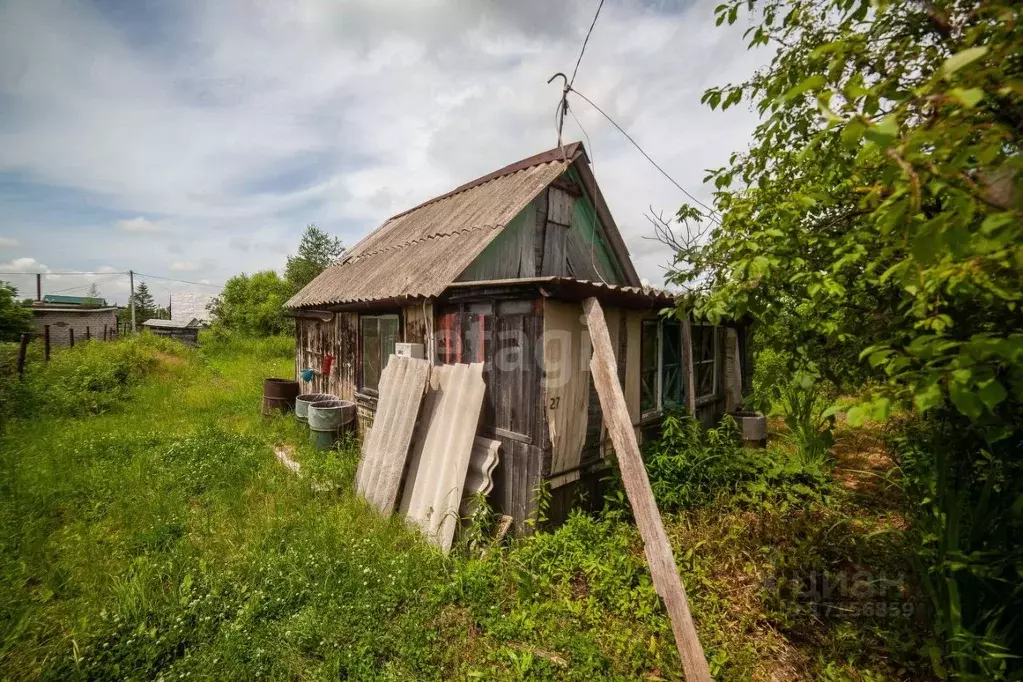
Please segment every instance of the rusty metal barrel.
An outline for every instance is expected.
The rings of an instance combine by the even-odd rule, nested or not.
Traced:
[[[276,412],[284,414],[294,410],[299,391],[299,385],[298,381],[279,378],[265,378],[263,384],[262,415],[269,416]]]

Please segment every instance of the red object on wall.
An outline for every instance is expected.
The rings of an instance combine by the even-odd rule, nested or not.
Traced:
[[[329,376],[332,365],[334,360],[334,356],[332,354],[328,354],[323,357],[322,364],[322,375]]]

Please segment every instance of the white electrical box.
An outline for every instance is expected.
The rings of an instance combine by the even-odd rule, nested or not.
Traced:
[[[394,352],[396,356],[420,359],[424,359],[425,355],[424,350],[424,345],[420,343],[396,343]]]

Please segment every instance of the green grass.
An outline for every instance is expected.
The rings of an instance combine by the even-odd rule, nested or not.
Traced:
[[[148,338],[66,351],[48,367],[34,360],[19,395],[31,409],[8,422],[0,451],[0,679],[679,679],[681,674],[668,620],[650,582],[640,539],[622,511],[595,517],[575,515],[558,531],[540,533],[482,557],[462,550],[443,557],[397,519],[381,519],[351,493],[357,454],[354,444],[328,454],[314,452],[292,418],[263,419],[259,413],[262,378],[293,373],[292,339],[223,339],[196,351]],[[682,510],[666,519],[708,657],[719,678],[892,679],[914,677],[913,632],[907,619],[857,619],[811,616],[806,603],[765,582],[769,572],[899,564],[899,535],[883,531],[882,512],[861,513],[837,490],[827,502],[781,507],[732,500]],[[291,443],[305,476],[295,477],[273,458],[272,446]],[[94,386],[114,388],[83,406],[50,392]],[[73,382],[54,373],[84,366]],[[336,484],[329,490],[313,490],[312,480]]]

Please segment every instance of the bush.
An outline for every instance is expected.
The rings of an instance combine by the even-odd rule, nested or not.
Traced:
[[[777,387],[783,384],[791,374],[789,370],[789,358],[785,355],[772,347],[764,347],[757,354],[753,364],[754,372],[752,380],[752,389],[744,401],[748,408],[770,414],[773,406]]]
[[[835,424],[835,411],[831,397],[809,373],[798,373],[794,378],[776,387],[774,402],[775,412],[782,415],[788,430],[784,437],[789,442],[795,446],[797,455],[802,465],[810,467],[824,467],[829,460],[830,450],[834,442],[833,431]]]
[[[696,420],[680,412],[670,412],[663,417],[661,437],[644,443],[643,455],[654,494],[661,511],[676,511],[713,504],[751,506],[803,506],[813,500],[823,500],[830,494],[831,478],[817,466],[809,466],[790,454],[776,449],[743,448],[735,421],[726,415],[718,427],[706,429]],[[607,498],[612,505],[625,505],[620,482],[616,479]]]
[[[32,365],[25,378],[20,415],[34,410],[57,416],[81,416],[105,412],[128,397],[132,388],[137,385],[159,365],[157,354],[178,355],[189,351],[184,346],[169,339],[144,334],[138,336],[107,342],[94,341],[54,352],[49,363]]]
[[[18,303],[16,298],[17,290],[7,282],[0,281],[0,342],[6,341],[10,342],[19,341],[21,333],[33,331],[34,327],[32,310]]]
[[[268,270],[248,275],[244,273],[234,276],[227,281],[220,295],[211,303],[210,309],[215,325],[221,325],[228,329],[263,336],[285,333],[294,328],[294,321],[284,315],[284,304],[292,294],[291,285],[274,271]]]
[[[1023,612],[1023,589],[1020,582],[1020,569],[1023,565],[1023,548],[1018,540],[1023,536],[1023,463],[1019,458],[1023,443],[1020,430],[1001,438],[994,429],[983,438],[953,409],[946,407],[924,418],[917,416],[889,427],[889,448],[899,459],[904,488],[917,509],[914,529],[917,540],[916,569],[931,606],[933,637],[927,648],[937,671],[947,666],[967,678],[990,679],[1018,679],[1023,642],[1023,631],[1018,624],[1018,614]]]

